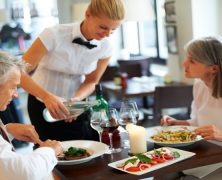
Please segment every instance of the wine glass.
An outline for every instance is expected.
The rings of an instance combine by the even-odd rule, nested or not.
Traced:
[[[122,102],[120,110],[120,115],[119,124],[123,127],[126,133],[127,134],[128,134],[126,130],[125,129],[125,127],[126,125],[131,123],[132,124],[136,124],[136,120],[135,116],[134,111],[132,108],[132,107],[129,106],[128,101],[126,105],[125,102]],[[123,142],[123,147],[127,149],[129,149],[129,140],[127,139],[126,138]]]
[[[118,120],[118,114],[116,109],[114,108],[110,108],[107,113],[104,110],[102,117],[100,125],[102,129],[108,131],[109,138],[110,144],[109,152],[110,154],[119,152],[122,150],[119,148],[114,148],[113,145],[113,132],[117,129],[119,125]]]
[[[121,102],[120,115],[120,121],[121,123],[119,124],[125,125],[129,123],[131,123],[136,124],[137,122],[138,117],[139,119],[139,113],[137,105],[135,101],[132,101],[126,100]]]
[[[92,114],[90,121],[90,123],[91,127],[97,131],[99,135],[99,141],[102,142],[102,138],[101,140],[102,134],[102,129],[100,125],[101,124],[102,114],[104,112],[100,111],[93,111]]]
[[[121,108],[120,111],[120,116],[119,123],[125,130],[125,126],[128,124],[133,123],[131,124],[136,124],[136,121],[135,116],[132,109],[128,108]]]
[[[138,107],[136,101],[129,101],[129,106],[132,107],[133,113],[135,117],[136,121],[136,123],[139,119],[139,112]]]

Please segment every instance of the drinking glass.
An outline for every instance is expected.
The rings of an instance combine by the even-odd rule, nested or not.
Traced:
[[[132,107],[132,110],[136,120],[136,123],[139,119],[139,112],[138,107],[136,101],[129,101],[129,106]]]
[[[90,121],[90,123],[91,127],[97,131],[99,135],[99,141],[102,142],[102,138],[101,140],[102,134],[102,129],[100,125],[101,124],[101,120],[103,115],[101,114],[104,112],[100,111],[93,111],[92,114]]]
[[[120,109],[120,116],[119,123],[124,129],[126,133],[124,134],[128,135],[128,133],[125,129],[126,125],[129,124],[136,124],[136,121],[135,116],[131,107],[130,109],[129,107],[124,105],[123,103]],[[129,149],[129,140],[127,139],[126,138],[123,142],[123,148],[128,149]]]
[[[137,122],[138,117],[139,119],[139,113],[136,102],[134,101],[133,101],[126,100],[121,102],[120,115],[120,123],[123,127],[124,126],[129,123],[131,123],[136,124]]]
[[[107,113],[104,111],[105,113],[103,113],[100,125],[102,129],[108,131],[109,138],[110,144],[109,152],[110,154],[119,152],[122,150],[119,148],[114,148],[113,145],[113,132],[117,129],[119,125],[118,120],[118,114],[116,109],[114,108],[110,108]]]

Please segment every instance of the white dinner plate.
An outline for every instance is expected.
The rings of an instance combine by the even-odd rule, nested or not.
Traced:
[[[197,135],[196,139],[192,141],[187,142],[173,143],[168,143],[156,141],[151,138],[151,136],[152,136],[163,130],[163,131],[170,130],[168,131],[173,131],[184,130],[182,129],[186,128],[191,131],[192,131],[198,127],[192,126],[170,126],[164,127],[160,126],[156,126],[154,127],[147,128],[148,141],[151,142],[152,142],[161,146],[175,147],[179,147],[191,145],[192,144],[203,139],[200,135]]]
[[[124,168],[118,168],[117,165],[123,163],[127,161],[125,160],[132,159],[135,157],[135,156],[128,158],[123,159],[109,164],[107,165],[109,166],[116,169],[127,173],[136,175],[140,175],[156,170],[164,167],[175,163],[191,157],[195,155],[195,153],[178,149],[169,147],[166,147],[171,151],[175,151],[179,153],[180,155],[181,156],[175,159],[169,160],[165,162],[154,165],[149,168],[139,171],[135,172],[131,172],[124,170],[122,169]],[[156,150],[158,150],[157,148]]]
[[[109,147],[105,144],[100,142],[87,140],[75,140],[71,141],[65,141],[61,142],[62,146],[65,152],[68,148],[72,146],[73,147],[86,149],[91,155],[88,157],[80,159],[74,160],[60,160],[58,161],[58,165],[72,165],[79,164],[90,161],[92,159],[102,155],[107,151],[108,151]]]

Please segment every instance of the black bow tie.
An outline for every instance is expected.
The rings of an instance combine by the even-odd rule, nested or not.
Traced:
[[[81,38],[76,38],[71,42],[74,43],[85,46],[89,49],[91,49],[96,47],[98,46],[90,43],[91,42],[85,41]]]

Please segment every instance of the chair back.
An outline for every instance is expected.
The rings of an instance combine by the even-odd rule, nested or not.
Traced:
[[[142,69],[141,64],[137,63],[133,64],[129,64],[125,63],[123,64],[122,64],[119,66],[120,72],[126,72],[128,74],[128,78],[137,77],[141,77],[142,75]]]
[[[142,59],[137,59],[123,60],[119,59],[118,62],[120,68],[124,66],[125,65],[131,65],[140,64],[141,68],[141,72],[142,76],[151,76],[152,74],[150,70],[150,67],[153,62],[153,58],[144,58]]]
[[[101,82],[106,81],[112,81],[115,75],[118,73],[119,69],[117,66],[107,66],[107,67],[100,80]]]
[[[155,89],[154,98],[154,118],[156,121],[160,120],[160,119],[162,115],[162,110],[168,108],[181,108],[186,107],[187,109],[187,116],[191,115],[190,114],[191,104],[193,99],[193,95],[192,90],[193,86],[191,85],[173,85],[171,86],[156,87]]]

